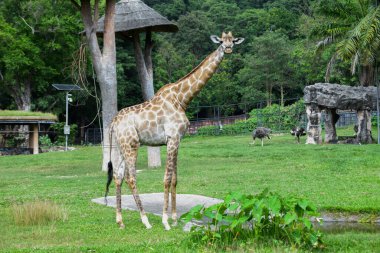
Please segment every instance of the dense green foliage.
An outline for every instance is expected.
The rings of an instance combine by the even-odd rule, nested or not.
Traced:
[[[225,125],[221,128],[218,126],[206,126],[198,128],[197,134],[202,135],[231,135],[242,134],[246,133],[251,132],[257,127],[264,126],[271,129],[274,132],[287,132],[294,127],[298,126],[306,128],[306,123],[303,100],[300,100],[290,105],[282,107],[277,104],[273,104],[262,109],[253,109],[249,114],[249,118],[245,120],[238,121],[233,124]]]
[[[65,122],[58,122],[60,123],[56,123],[50,126],[50,131],[53,131],[57,134],[56,139],[54,143],[54,145],[65,145],[66,135],[64,135],[64,130]],[[73,145],[75,140],[76,135],[78,131],[78,126],[75,124],[71,124],[70,127],[70,134],[68,138],[68,143],[69,145]]]
[[[246,38],[245,42],[234,49],[233,54],[226,56],[223,63],[205,88],[193,102],[188,113],[190,119],[197,111],[203,118],[213,113],[207,109],[196,109],[197,105],[224,105],[244,103],[249,111],[256,107],[256,101],[263,100],[269,105],[276,100],[280,100],[279,105],[287,98],[302,97],[303,86],[324,80],[326,67],[337,51],[341,57],[335,61],[334,71],[329,74],[331,82],[353,85],[358,84],[358,76],[350,74],[350,67],[353,60],[363,66],[375,62],[379,48],[378,29],[379,8],[374,5],[376,1],[356,1],[342,0],[336,1],[314,0],[233,0],[208,0],[204,1],[190,0],[147,0],[144,2],[179,25],[179,32],[174,34],[168,33],[154,33],[153,39],[155,43],[153,54],[155,85],[156,90],[167,83],[176,81],[187,73],[216,48],[208,37],[212,34],[220,35],[222,31],[232,31],[234,35]],[[62,119],[64,108],[64,95],[53,90],[51,83],[78,83],[86,87],[85,91],[74,93],[74,101],[70,106],[70,120],[80,126],[99,123],[93,120],[98,113],[98,101],[93,97],[99,95],[88,53],[84,50],[82,37],[78,34],[83,28],[80,14],[69,1],[31,0],[14,1],[3,0],[0,9],[0,86],[3,92],[0,93],[0,109],[27,109],[54,112]],[[137,76],[132,43],[122,38],[117,38],[117,63],[119,108],[142,102],[141,89]],[[334,44],[324,43],[324,50],[320,53],[316,53],[316,43],[330,36],[334,37]],[[232,107],[223,113],[229,115],[242,113],[240,107]],[[85,78],[79,83],[78,73],[79,69]]]
[[[2,252],[159,252],[222,252],[195,244],[189,248],[182,244],[189,235],[182,230],[182,226],[175,227],[170,231],[165,231],[161,223],[161,217],[148,214],[153,227],[150,231],[141,222],[139,212],[123,211],[126,228],[122,230],[115,224],[115,209],[93,203],[90,199],[103,197],[107,175],[100,170],[101,147],[83,147],[69,152],[52,152],[34,155],[0,157],[0,247]],[[380,205],[379,170],[380,158],[377,145],[298,145],[290,134],[275,136],[263,146],[248,146],[251,141],[251,136],[188,137],[183,140],[179,152],[177,194],[198,194],[222,199],[230,192],[240,192],[244,194],[257,194],[268,188],[286,198],[293,196],[308,199],[322,212],[343,211],[345,215],[353,213],[357,215],[363,214],[380,216]],[[327,248],[322,252],[377,252],[380,247],[380,238],[378,233],[362,231],[353,231],[349,229],[338,233],[325,233],[324,240]],[[67,211],[67,219],[39,226],[30,225],[16,226],[12,217],[12,206],[38,201],[46,201],[56,204]],[[157,169],[148,169],[146,151],[144,147],[139,151],[137,167],[141,172],[137,174],[137,182],[140,193],[163,192],[163,184],[164,166]],[[289,246],[273,243],[261,245],[254,241],[248,241],[238,245],[237,252],[293,252]],[[338,135],[348,135],[352,130],[338,129]],[[122,190],[124,194],[131,194],[125,183]],[[109,195],[114,195],[115,191],[113,186]],[[164,150],[162,159],[166,159]],[[311,252],[302,250],[297,252]]]
[[[284,198],[265,189],[262,193],[255,195],[247,195],[235,192],[227,195],[221,203],[206,207],[199,205],[195,206],[188,212],[181,216],[181,220],[186,223],[192,221],[202,221],[207,220],[206,225],[193,225],[191,229],[191,236],[193,241],[207,245],[214,244],[226,247],[226,246],[237,245],[243,241],[255,239],[258,241],[263,240],[283,241],[285,243],[300,248],[323,248],[322,235],[319,231],[314,229],[310,219],[319,215],[315,207],[305,199],[289,198]]]

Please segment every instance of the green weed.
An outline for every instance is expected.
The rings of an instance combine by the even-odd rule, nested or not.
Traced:
[[[67,215],[67,211],[63,208],[51,202],[47,201],[36,201],[34,202],[30,202],[22,204],[17,204],[13,205],[11,209],[13,220],[16,225],[45,225],[55,221],[63,221],[67,220],[68,216]]]

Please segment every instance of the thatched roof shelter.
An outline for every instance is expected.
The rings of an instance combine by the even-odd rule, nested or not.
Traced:
[[[178,30],[177,25],[170,21],[148,6],[144,2],[140,0],[122,0],[116,3],[115,10],[116,13],[115,18],[115,32],[126,36],[131,35],[131,32],[143,32],[147,31],[158,32],[177,32]],[[98,26],[97,33],[104,33],[104,16],[98,20]]]

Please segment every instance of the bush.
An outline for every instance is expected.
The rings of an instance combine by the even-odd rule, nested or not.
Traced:
[[[204,127],[200,127],[197,131],[197,134],[202,136],[213,135],[219,135],[220,133],[220,131],[219,126],[202,126]]]
[[[65,122],[58,122],[60,123],[56,123],[50,126],[50,129],[57,133],[57,141],[53,144],[58,145],[65,145],[65,141],[64,128]],[[70,124],[70,134],[68,138],[68,142],[70,146],[71,145],[74,144],[76,133],[77,135],[78,129],[78,128],[76,124],[72,124],[71,126]]]
[[[226,196],[223,202],[206,208],[202,205],[198,205],[194,207],[188,212],[181,216],[181,220],[187,223],[192,220],[200,221],[209,220],[205,225],[191,227],[191,241],[205,245],[224,246],[238,245],[243,242],[251,239],[259,241],[281,241],[286,244],[301,248],[317,248],[323,246],[321,233],[313,228],[310,217],[319,215],[314,206],[305,199],[291,198],[284,198],[265,189],[261,194],[255,195],[246,195],[239,193],[233,193]]]
[[[44,135],[39,137],[39,143],[42,145],[40,146],[51,147],[53,144],[50,139],[48,135]]]
[[[282,107],[276,104],[262,109],[254,109],[249,113],[250,117],[246,120],[238,121],[233,124],[225,125],[221,128],[218,126],[206,126],[198,128],[197,134],[202,135],[233,135],[247,133],[252,132],[255,128],[259,126],[263,126],[271,129],[275,131],[286,131],[291,129],[295,126],[301,126],[305,127],[301,122],[302,118],[305,113],[304,103],[303,100],[300,100],[290,106]]]
[[[295,103],[289,106],[282,107],[276,104],[266,107],[262,109],[254,109],[249,113],[250,117],[247,121],[251,121],[253,125],[266,127],[276,131],[288,130],[295,126],[300,125],[300,121],[302,120],[302,116],[305,112],[304,104],[303,100],[300,100]]]
[[[375,115],[371,117],[371,123],[372,127],[377,127],[377,115]]]

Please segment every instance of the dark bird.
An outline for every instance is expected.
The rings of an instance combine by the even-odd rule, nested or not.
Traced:
[[[290,130],[291,135],[295,136],[297,138],[297,142],[299,145],[300,141],[300,136],[302,136],[306,135],[306,132],[304,128],[300,127],[293,127],[291,131]]]
[[[269,135],[271,133],[271,129],[263,127],[257,127],[252,133],[253,141],[254,142],[250,144],[255,144],[255,139],[257,138],[261,139],[261,144],[263,147],[263,138],[268,137],[266,138],[271,139]]]

